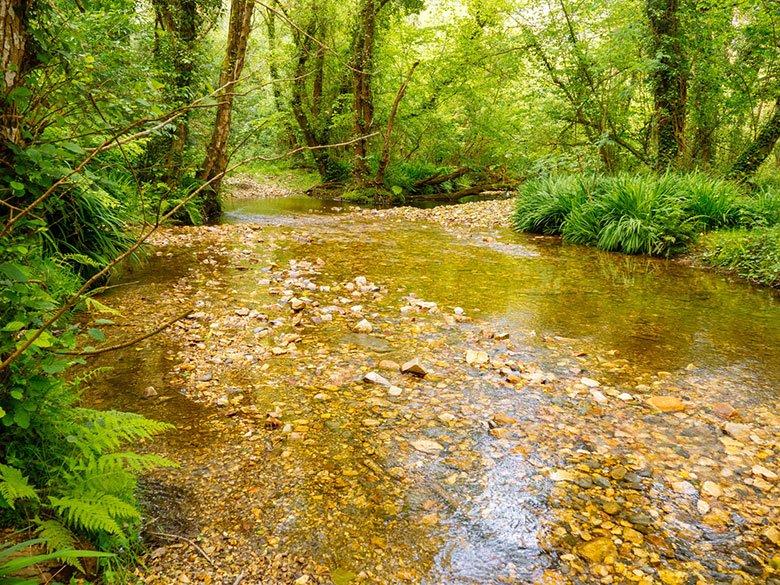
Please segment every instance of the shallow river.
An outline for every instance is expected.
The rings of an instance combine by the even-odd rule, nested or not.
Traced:
[[[724,276],[658,260],[620,256],[508,232],[447,231],[433,225],[342,215],[344,208],[302,196],[232,203],[225,217],[236,235],[218,240],[174,239],[105,298],[128,313],[197,304],[205,315],[164,336],[100,362],[113,368],[87,394],[97,404],[140,411],[179,425],[154,448],[182,463],[178,470],[158,472],[147,482],[150,511],[161,530],[202,538],[203,549],[224,560],[216,581],[228,583],[242,571],[250,583],[623,583],[769,582],[778,553],[769,529],[778,516],[777,406],[780,383],[780,306],[776,293],[733,281]],[[169,550],[150,562],[147,581],[164,583],[184,575],[196,582],[213,570],[195,553],[185,561]],[[379,367],[380,359],[401,362],[419,356],[431,374],[422,379]],[[685,402],[684,412],[661,413],[646,406],[647,397],[672,396]],[[398,391],[360,380],[367,371],[379,372]],[[289,311],[290,295],[307,301],[304,311]],[[374,324],[370,334],[353,331],[362,317]],[[141,398],[150,385],[160,398]],[[266,424],[269,411],[280,427]],[[727,422],[740,428],[725,434]]]

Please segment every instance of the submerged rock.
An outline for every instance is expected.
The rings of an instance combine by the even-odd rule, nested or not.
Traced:
[[[615,545],[609,537],[601,537],[581,544],[577,549],[578,554],[582,557],[593,563],[603,563],[609,557],[614,558],[617,554],[617,549]]]
[[[655,395],[647,398],[646,402],[655,409],[665,413],[672,413],[681,412],[686,409],[686,405],[678,397],[665,395]]]

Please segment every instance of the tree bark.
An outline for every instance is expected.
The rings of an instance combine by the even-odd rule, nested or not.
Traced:
[[[210,142],[207,148],[205,158],[198,175],[202,181],[211,181],[209,188],[204,190],[203,202],[201,211],[205,221],[212,222],[220,217],[222,209],[218,196],[219,190],[228,161],[228,142],[230,134],[232,112],[236,85],[240,79],[244,64],[248,40],[251,29],[252,14],[254,6],[253,0],[231,0],[231,4],[226,53],[219,80],[218,104],[215,121]]]
[[[291,106],[294,117],[299,127],[305,143],[309,147],[315,162],[316,167],[322,181],[326,182],[332,178],[330,156],[326,150],[321,148],[325,143],[321,134],[316,128],[324,124],[317,117],[312,105],[311,118],[306,110],[307,79],[308,77],[306,68],[312,54],[314,42],[314,35],[317,30],[316,16],[312,18],[304,32],[298,31],[294,33],[294,37],[298,52],[293,83]],[[316,103],[318,108],[322,93],[322,80],[319,81],[319,89],[316,76],[312,91],[312,104]],[[316,66],[320,68],[319,51]]]
[[[158,21],[170,40],[170,57],[174,75],[173,87],[169,89],[171,103],[177,107],[187,103],[191,99],[194,68],[193,57],[199,24],[196,0],[153,0]],[[184,152],[189,135],[189,111],[174,121],[175,129],[173,133],[162,137],[154,147],[153,151],[164,153],[164,161],[163,180],[171,186],[177,186],[181,180]]]
[[[655,126],[657,145],[656,166],[658,170],[663,170],[674,166],[685,149],[685,127],[688,73],[682,42],[679,17],[679,0],[646,0],[646,14],[649,22],[651,35],[651,49],[656,63],[651,76],[655,111]]]
[[[357,25],[355,31],[355,52],[352,65],[353,71],[353,98],[354,132],[357,139],[354,148],[355,158],[354,162],[353,177],[358,184],[366,184],[369,178],[368,153],[368,139],[363,137],[369,134],[373,124],[374,108],[372,85],[372,79],[375,43],[376,23],[378,12],[384,4],[381,0],[362,0]]]
[[[27,19],[34,0],[1,0],[0,5],[0,63],[2,75],[2,95],[0,99],[0,157],[4,162],[10,160],[7,156],[10,146],[22,143],[22,122],[12,99],[12,92],[22,86],[26,75],[36,64],[35,52],[27,24]]]
[[[780,138],[780,95],[775,102],[773,112],[756,137],[744,150],[730,169],[729,176],[736,179],[745,180],[755,173],[761,165],[771,153]]]
[[[376,175],[374,180],[375,184],[381,186],[384,182],[387,168],[389,164],[392,144],[391,140],[395,119],[397,115],[398,108],[406,92],[415,70],[419,66],[419,61],[415,61],[411,67],[406,77],[400,86],[392,105],[383,139],[383,145]]]

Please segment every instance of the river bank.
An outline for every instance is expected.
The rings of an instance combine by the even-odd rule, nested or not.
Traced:
[[[165,333],[108,360],[116,369],[93,387],[88,398],[102,405],[133,409],[177,424],[179,429],[151,448],[180,462],[179,469],[156,472],[147,482],[149,554],[137,576],[146,583],[363,583],[768,582],[776,573],[777,517],[777,306],[769,294],[660,261],[562,249],[548,239],[514,238],[493,223],[473,226],[466,208],[360,211],[331,215],[285,212],[258,222],[202,228],[169,228],[157,235],[154,259],[104,300],[127,316],[122,330],[128,337],[148,326],[139,316],[152,313],[158,321],[193,307],[194,313]],[[467,204],[492,208],[483,217],[505,217],[504,201]],[[426,376],[400,372],[399,366],[417,357]]]

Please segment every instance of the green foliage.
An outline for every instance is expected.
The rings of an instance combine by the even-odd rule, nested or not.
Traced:
[[[46,535],[39,538],[26,540],[15,544],[0,544],[0,585],[38,585],[40,581],[34,578],[15,577],[20,571],[38,564],[54,561],[64,562],[80,569],[79,558],[107,558],[113,556],[109,553],[87,550],[77,550],[72,547],[72,541],[68,541],[68,546],[60,548],[53,552],[43,553],[23,554],[26,550],[43,545],[49,545]]]
[[[566,242],[596,246],[604,250],[667,256],[686,251],[694,239],[698,231],[739,225],[749,214],[755,218],[770,218],[775,199],[764,194],[761,198],[743,198],[738,187],[728,182],[697,173],[688,175],[666,175],[659,177],[636,175],[605,177],[562,175],[528,181],[520,191],[512,219],[513,227],[519,231],[562,235]]]
[[[739,225],[746,228],[763,227],[770,227],[780,224],[780,188],[769,188],[761,188],[752,195],[740,198],[737,203],[739,211]]]
[[[665,256],[684,251],[693,238],[695,223],[685,216],[681,200],[672,181],[665,178],[654,180],[641,177],[621,176],[610,180],[603,185],[602,190],[595,198],[583,205],[580,223],[564,223],[562,235],[565,241],[590,244],[607,251],[619,251],[631,254],[645,254]]]
[[[706,230],[736,226],[740,220],[740,209],[737,201],[741,193],[740,188],[733,183],[720,179],[711,177],[700,173],[668,177],[685,202],[685,213],[699,223]]]
[[[705,237],[702,242],[701,258],[705,264],[730,270],[742,277],[761,284],[773,287],[780,287],[780,224],[773,227],[761,227],[751,230],[740,230],[713,232]]]
[[[0,464],[0,507],[5,507],[14,508],[15,500],[22,499],[38,500],[38,496],[36,491],[18,469]]]
[[[71,366],[82,361],[57,353],[75,349],[82,328],[72,322],[73,310],[68,310],[50,329],[40,330],[51,314],[69,300],[82,281],[70,262],[44,243],[46,239],[55,237],[44,218],[22,222],[0,245],[0,354],[4,359],[38,334],[37,339],[4,370],[0,397],[0,515],[6,521],[29,525],[30,519],[45,518],[39,525],[39,531],[53,558],[77,562],[70,531],[105,549],[124,547],[135,532],[139,516],[135,499],[136,475],[152,468],[170,463],[156,456],[126,452],[121,448],[127,444],[138,444],[167,429],[167,425],[134,414],[94,410],[79,406],[79,380],[67,381],[64,376]],[[104,309],[98,301],[82,299],[75,307]],[[91,339],[102,340],[103,334],[97,326],[84,328]]]
[[[559,175],[534,179],[525,183],[520,190],[512,220],[513,227],[517,230],[550,235],[555,234],[560,234],[564,222],[574,210],[585,203],[594,190],[594,179],[588,176],[566,175]]]

